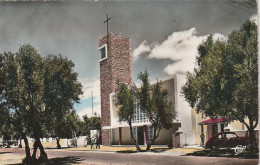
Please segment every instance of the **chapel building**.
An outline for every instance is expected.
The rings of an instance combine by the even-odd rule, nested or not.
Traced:
[[[135,144],[131,138],[130,131],[128,123],[119,121],[118,112],[119,108],[115,105],[115,92],[116,94],[118,84],[123,83],[130,85],[132,80],[131,75],[131,58],[130,39],[131,38],[112,33],[107,33],[109,34],[100,39],[99,43],[100,59],[100,79],[101,101],[101,107],[102,145],[126,145]],[[166,145],[176,147],[180,147],[188,145],[201,145],[201,143],[205,144],[206,140],[214,134],[218,132],[224,132],[226,127],[229,131],[233,131],[242,136],[247,136],[248,134],[244,125],[237,121],[229,121],[228,119],[224,118],[209,119],[192,109],[186,101],[181,91],[182,86],[186,83],[186,76],[182,74],[176,74],[162,80],[162,87],[168,90],[170,100],[171,100],[174,105],[174,110],[176,117],[172,119],[173,126],[170,130],[163,129],[154,143],[157,145]],[[146,137],[147,135],[149,140],[153,139],[153,130],[149,121],[145,114],[136,105],[135,117],[132,124],[133,128],[133,133],[139,144],[140,145],[147,145]],[[201,138],[201,134],[206,135],[203,142]],[[256,130],[258,133],[258,128]]]

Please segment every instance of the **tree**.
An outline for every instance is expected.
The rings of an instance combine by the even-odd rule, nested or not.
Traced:
[[[5,55],[1,54],[0,55],[0,136],[2,136],[4,140],[10,140],[12,135],[13,135],[12,124],[12,115],[10,112],[8,107],[9,107],[7,100],[5,99],[7,94],[6,90],[6,86],[8,82],[6,81],[7,79],[6,75],[7,76],[5,67],[6,59]]]
[[[119,114],[119,120],[128,122],[130,129],[131,136],[135,143],[138,150],[140,150],[138,143],[133,135],[132,128],[132,121],[133,121],[136,108],[140,108],[141,111],[145,113],[151,123],[153,130],[153,139],[149,139],[148,135],[146,137],[147,145],[146,149],[148,151],[158,137],[161,129],[168,129],[172,127],[173,121],[175,115],[172,102],[169,99],[167,90],[162,88],[161,82],[157,82],[155,85],[150,85],[147,70],[143,74],[142,72],[137,76],[142,82],[141,89],[137,89],[135,85],[133,85],[128,88],[128,86],[124,84],[121,84],[118,91],[116,96],[117,100],[117,104],[119,107],[118,116]]]
[[[75,138],[75,137],[80,135],[81,133],[81,122],[75,110],[74,109],[67,112],[65,113],[67,114],[63,114],[63,119],[60,124],[61,124],[59,128],[60,130],[58,131],[56,130],[58,125],[54,126],[56,129],[53,130],[55,131],[54,133],[57,137],[57,147],[60,148],[61,148],[60,144],[59,142],[61,138]],[[60,134],[57,134],[58,133]]]
[[[69,110],[73,108],[73,103],[79,103],[80,98],[78,96],[82,94],[81,85],[77,80],[77,73],[73,71],[74,66],[73,62],[61,56],[49,55],[44,60],[44,86],[43,101],[45,104],[45,109],[46,115],[53,119],[52,122],[49,122],[48,126],[53,128],[54,133],[57,137],[57,148],[61,148],[59,142],[60,138],[64,137],[68,137],[66,132],[67,130],[63,128],[66,121],[72,114]]]
[[[4,57],[4,64],[3,71],[4,69],[5,86],[3,91],[4,97],[0,99],[8,106],[9,111],[13,111],[14,124],[15,130],[19,132],[25,141],[26,158],[24,162],[31,163],[36,160],[36,152],[39,148],[41,154],[39,159],[47,159],[47,155],[45,152],[40,140],[43,136],[52,131],[50,125],[51,124],[59,127],[63,126],[57,122],[63,121],[63,114],[66,114],[72,107],[74,102],[77,102],[81,93],[81,85],[77,80],[77,74],[73,70],[74,64],[69,60],[60,56],[49,56],[44,59],[40,55],[31,45],[23,45],[16,54],[10,52],[6,53],[0,57]],[[31,155],[28,143],[27,136],[33,137],[35,139],[33,155]]]
[[[16,54],[9,52],[4,54],[5,60],[5,64],[4,68],[6,81],[5,88],[5,95],[4,99],[8,105],[8,108],[14,110],[14,116],[20,120],[20,124],[16,124],[13,126],[20,126],[15,130],[21,131],[20,134],[22,135],[26,145],[26,160],[30,161],[31,159],[28,143],[26,136],[29,135],[36,139],[36,144],[40,146],[42,158],[47,158],[47,155],[44,150],[41,144],[39,139],[43,132],[43,128],[41,124],[40,124],[44,119],[40,117],[43,110],[42,103],[41,95],[43,90],[42,81],[42,59],[35,49],[29,45],[23,45]],[[36,159],[36,151],[34,155],[33,153],[33,158]]]
[[[6,75],[4,71],[5,58],[1,53],[0,55],[0,135],[4,136],[6,134],[5,131],[6,131],[7,123],[9,116],[9,110],[8,110],[6,102],[4,98],[5,96],[5,91]]]
[[[126,84],[121,84],[120,83],[118,92],[116,94],[116,104],[119,108],[118,114],[120,122],[121,121],[123,121],[128,123],[129,125],[131,137],[133,140],[138,151],[141,151],[141,149],[139,146],[138,142],[134,136],[133,133],[132,122],[133,122],[136,106],[135,101],[137,98],[137,91],[135,86],[130,86],[130,90]]]
[[[194,73],[187,73],[187,81],[185,85],[182,89],[182,91],[186,99],[192,107],[196,107],[197,111],[202,113],[210,117],[215,118],[220,116],[227,117],[230,121],[237,120],[244,124],[247,128],[250,136],[251,147],[255,145],[255,137],[254,130],[258,123],[258,97],[257,90],[258,92],[257,83],[258,71],[257,60],[257,25],[249,20],[246,20],[239,30],[234,30],[228,37],[228,41],[223,41],[217,40],[215,43],[210,35],[207,40],[200,45],[198,49],[199,55],[197,59],[198,67],[194,69]],[[247,118],[250,122],[246,122]]]
[[[45,110],[43,103],[43,93],[44,89],[43,82],[43,66],[44,62],[42,58],[38,53],[35,48],[30,45],[23,45],[15,55],[15,61],[17,65],[16,70],[17,75],[13,74],[17,77],[13,90],[12,89],[10,93],[19,92],[19,100],[17,101],[9,99],[13,103],[17,104],[17,112],[19,111],[25,121],[25,126],[30,134],[29,135],[35,139],[34,147],[34,151],[32,157],[35,161],[36,157],[36,152],[38,147],[41,153],[40,158],[43,159],[47,159],[47,155],[41,143],[40,139],[43,135],[45,130],[44,127],[44,123],[46,123],[46,119],[43,115]]]
[[[173,120],[175,116],[174,109],[172,102],[170,101],[168,97],[168,93],[167,89],[163,89],[162,86],[161,81],[160,83],[157,79],[157,83],[151,86],[149,80],[147,71],[146,70],[143,74],[141,71],[138,77],[142,82],[141,88],[138,92],[138,103],[140,106],[141,111],[145,113],[151,123],[151,125],[153,129],[153,138],[152,140],[147,136],[146,135],[147,143],[148,141],[146,150],[150,149],[151,145],[153,145],[155,141],[158,137],[161,130],[162,129],[169,129],[171,128],[173,124]]]
[[[10,114],[6,111],[2,112],[1,113],[0,121],[1,119],[0,126],[1,126],[0,130],[1,132],[1,136],[2,136],[4,141],[9,140],[11,140],[11,138],[13,134],[12,119]]]
[[[85,121],[81,124],[83,124],[82,127],[83,127],[82,134],[84,131],[85,135],[87,135],[89,138],[90,136],[90,130],[100,130],[101,133],[101,118],[97,116],[95,116],[88,118],[87,115],[84,115],[83,117],[83,121]]]

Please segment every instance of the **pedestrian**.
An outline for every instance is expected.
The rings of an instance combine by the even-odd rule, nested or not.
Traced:
[[[202,133],[200,136],[201,140],[201,146],[204,146],[204,140],[205,136],[203,132]]]
[[[91,149],[92,149],[96,141],[94,137],[92,137],[91,142]]]
[[[96,149],[100,149],[100,138],[99,135],[96,141]]]

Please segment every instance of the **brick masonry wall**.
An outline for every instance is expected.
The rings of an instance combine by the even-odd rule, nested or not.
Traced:
[[[109,32],[108,54],[106,59],[100,61],[100,77],[101,99],[101,123],[102,127],[111,125],[110,120],[110,93],[115,92],[117,87],[117,83],[124,83],[131,84],[131,70],[130,41],[130,37],[123,37]],[[102,130],[102,141],[103,145],[111,145],[111,134],[110,130]],[[99,47],[107,43],[107,36],[104,36],[99,42]]]

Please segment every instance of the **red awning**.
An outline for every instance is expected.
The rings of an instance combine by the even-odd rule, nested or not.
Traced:
[[[226,118],[217,118],[213,119],[208,119],[201,122],[199,124],[203,125],[204,124],[210,124],[223,122],[229,120]]]

